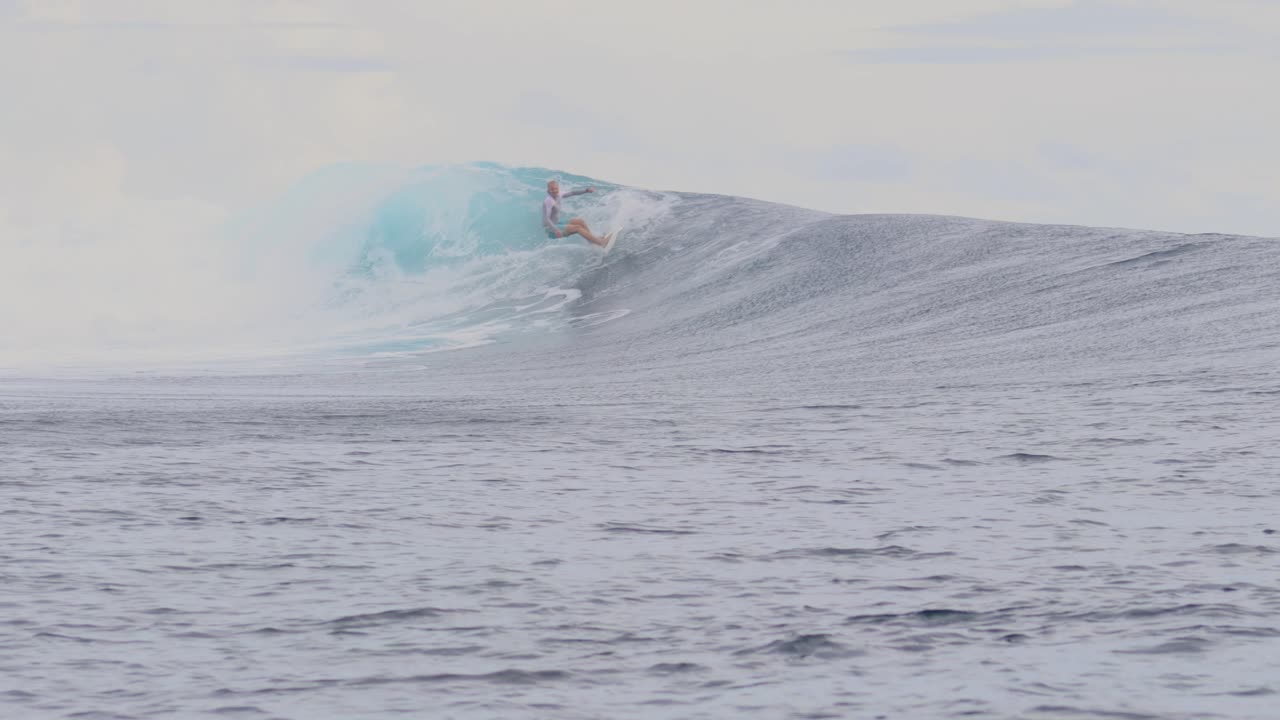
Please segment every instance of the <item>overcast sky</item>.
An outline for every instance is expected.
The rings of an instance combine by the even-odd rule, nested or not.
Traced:
[[[374,161],[407,165],[484,160],[551,167],[642,187],[745,195],[840,212],[925,212],[1044,222],[1280,236],[1280,0],[595,0],[215,0],[0,0],[0,241],[55,242],[75,234],[165,234],[184,224],[214,223],[269,198],[313,170],[337,162]]]

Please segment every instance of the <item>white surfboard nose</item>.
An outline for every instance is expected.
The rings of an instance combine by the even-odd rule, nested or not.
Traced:
[[[611,231],[607,236],[607,241],[603,252],[608,253],[616,243],[617,239],[623,228],[622,226],[618,226]]]

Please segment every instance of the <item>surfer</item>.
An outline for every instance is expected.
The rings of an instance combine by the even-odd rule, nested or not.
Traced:
[[[562,194],[557,180],[550,180],[547,184],[547,195],[543,203],[542,220],[544,228],[550,238],[560,238],[578,233],[591,243],[601,247],[607,247],[610,236],[598,237],[591,232],[584,220],[576,217],[561,225],[559,221],[560,201],[564,198],[585,194],[594,193],[595,189],[591,187]]]

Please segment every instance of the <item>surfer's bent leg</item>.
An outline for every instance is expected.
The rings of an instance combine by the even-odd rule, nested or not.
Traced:
[[[581,218],[573,218],[567,224],[564,231],[565,235],[579,234],[593,244],[603,247],[607,245],[607,240],[595,236]]]

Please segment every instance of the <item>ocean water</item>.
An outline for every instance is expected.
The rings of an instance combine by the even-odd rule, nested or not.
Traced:
[[[47,282],[21,288],[42,311],[7,317],[0,366],[0,718],[1257,718],[1280,718],[1280,241],[922,216],[838,216],[739,198],[646,191],[564,174],[565,185],[594,184],[598,194],[565,202],[596,228],[627,228],[612,253],[543,237],[536,227],[544,170],[480,164],[401,171],[362,165],[328,169],[193,246],[199,253],[151,257],[86,305],[56,301]]]

